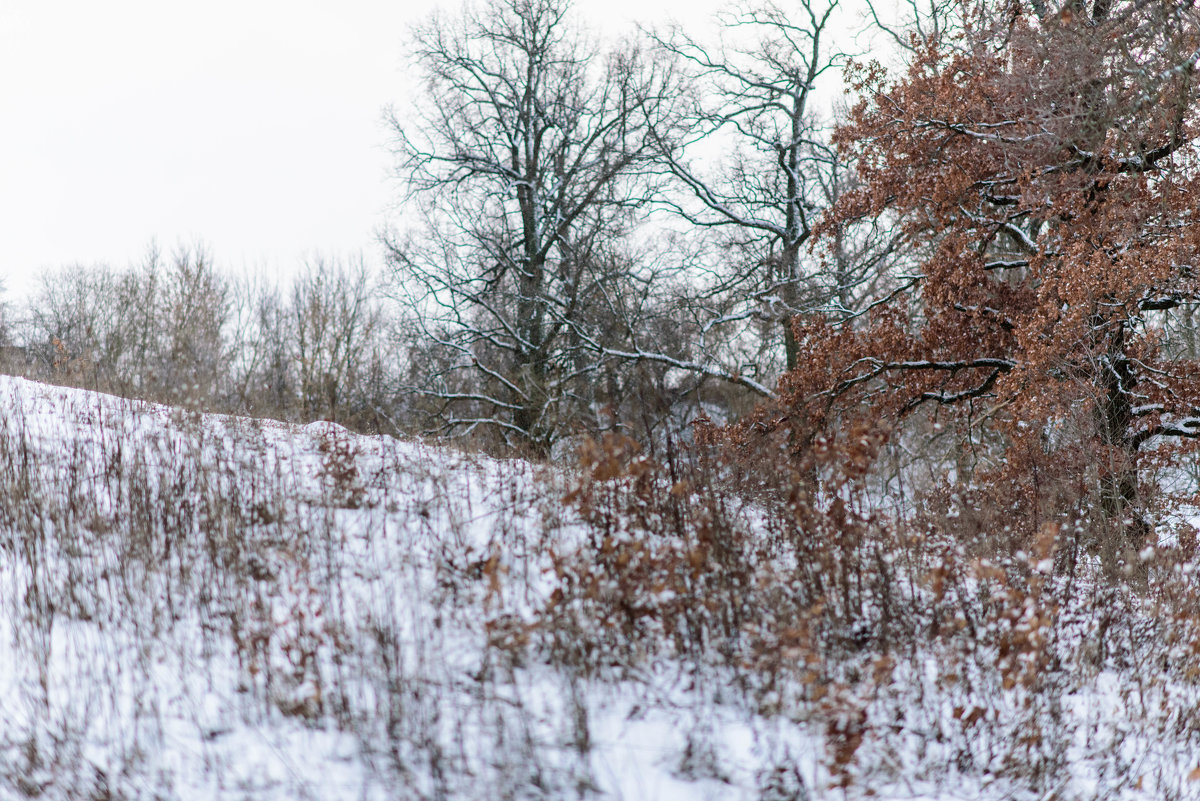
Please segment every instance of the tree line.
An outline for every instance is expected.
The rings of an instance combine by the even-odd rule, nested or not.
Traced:
[[[329,419],[360,430],[400,430],[391,419],[395,403],[389,337],[378,277],[362,260],[315,259],[304,267],[286,291],[259,278],[234,279],[219,269],[203,246],[183,246],[167,254],[152,245],[140,261],[125,269],[73,266],[43,273],[39,286],[22,307],[3,309],[4,370],[38,379],[196,409],[302,421]]]

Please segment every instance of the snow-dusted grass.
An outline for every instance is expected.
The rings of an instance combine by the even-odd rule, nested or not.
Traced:
[[[541,508],[546,488],[523,463],[481,460],[391,439],[354,437],[331,423],[297,428],[236,418],[204,417],[104,396],[5,379],[0,385],[3,563],[0,567],[0,764],[7,792],[46,797],[388,798],[434,794],[437,771],[460,771],[453,744],[483,748],[483,734],[468,734],[470,708],[456,709],[468,687],[483,690],[488,683],[472,676],[485,665],[480,593],[454,578],[502,543],[515,554],[553,527]]]
[[[941,534],[861,524],[853,543],[834,547],[792,509],[744,501],[680,462],[659,471],[622,451],[598,455],[590,479],[565,468],[475,457],[428,445],[355,435],[327,422],[302,427],[194,413],[0,377],[0,798],[94,799],[725,798],[763,799],[1186,798],[1200,796],[1200,690],[1195,573],[1179,555],[1150,563],[1149,589],[1106,584],[1095,570],[1053,575],[1043,554],[1001,555],[986,565]]]

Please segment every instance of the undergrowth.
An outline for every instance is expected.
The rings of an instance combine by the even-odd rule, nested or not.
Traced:
[[[1003,797],[1105,798],[1122,793],[1162,798],[1190,797],[1199,778],[1196,652],[1200,646],[1198,562],[1190,526],[1179,521],[1173,535],[1128,557],[1135,563],[1114,578],[1105,563],[1103,520],[1068,511],[1041,522],[1034,535],[1018,539],[997,498],[949,485],[929,487],[909,514],[883,513],[859,460],[829,451],[790,471],[780,455],[698,446],[653,463],[629,440],[613,437],[584,449],[582,475],[567,497],[588,524],[589,538],[572,551],[552,553],[556,587],[535,620],[544,657],[566,670],[624,678],[663,658],[728,686],[758,717],[800,725],[818,749],[800,797],[822,797],[833,786],[869,795],[919,782],[955,798],[995,793]]]

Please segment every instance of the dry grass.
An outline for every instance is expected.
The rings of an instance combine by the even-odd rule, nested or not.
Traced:
[[[0,438],[0,658],[14,667],[0,682],[0,795],[46,798],[551,798],[574,797],[907,798],[1187,798],[1194,792],[1200,733],[1200,580],[1186,535],[1145,554],[1139,581],[1113,580],[1089,550],[1071,526],[1048,524],[1029,546],[1011,553],[981,534],[1001,523],[970,495],[929,496],[923,516],[885,514],[851,481],[836,495],[814,490],[810,477],[751,470],[747,464],[672,446],[657,463],[620,438],[590,446],[577,473],[473,457],[384,438],[360,438],[328,423],[301,428],[235,418],[215,418],[9,381]]]

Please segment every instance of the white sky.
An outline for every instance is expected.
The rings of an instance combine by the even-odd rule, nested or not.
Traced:
[[[43,268],[75,263],[123,266],[140,257],[153,239],[167,251],[181,243],[205,242],[220,266],[232,271],[254,267],[285,275],[307,256],[364,254],[373,262],[379,253],[374,239],[396,194],[381,109],[392,102],[399,109],[410,84],[404,50],[409,25],[439,5],[454,10],[460,3],[429,0],[208,0],[202,3],[153,0],[0,0],[0,272],[12,297],[22,294]],[[584,0],[578,10],[587,23],[612,32],[634,19],[652,23],[672,17],[701,24],[720,3],[716,0]]]

